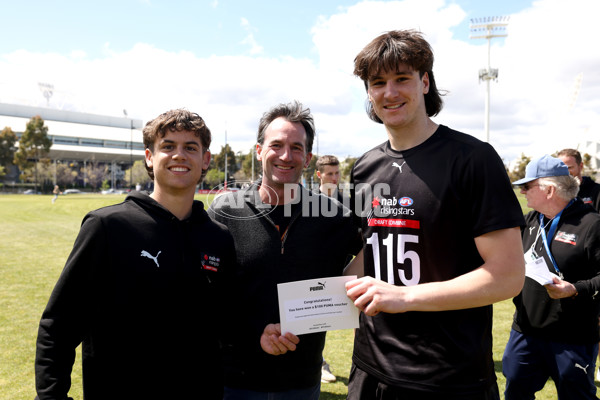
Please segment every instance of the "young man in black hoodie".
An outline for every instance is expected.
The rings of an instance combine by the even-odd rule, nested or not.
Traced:
[[[221,399],[223,388],[217,335],[219,295],[219,282],[223,273],[233,261],[234,250],[232,237],[224,226],[212,221],[205,212],[203,204],[194,200],[195,187],[204,176],[210,161],[210,132],[199,115],[185,110],[172,110],[147,123],[143,131],[147,170],[154,183],[154,192],[150,195],[134,191],[122,203],[93,211],[86,215],[71,253],[41,319],[39,328],[35,366],[38,400],[66,400],[71,385],[70,376],[77,346],[82,343],[84,399]]]

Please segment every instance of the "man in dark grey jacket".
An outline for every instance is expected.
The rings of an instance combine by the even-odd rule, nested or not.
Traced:
[[[295,281],[342,275],[347,255],[360,248],[360,241],[348,209],[326,196],[310,192],[299,184],[303,169],[309,164],[314,134],[314,124],[309,110],[295,103],[278,105],[265,113],[260,121],[257,142],[257,157],[262,163],[262,179],[246,190],[219,196],[212,203],[208,214],[227,226],[234,237],[237,260],[231,309],[236,311],[225,331],[232,334],[225,340],[225,399],[254,399],[317,400],[320,392],[320,379],[325,332],[296,336],[290,333],[283,335],[280,330],[277,284]]]

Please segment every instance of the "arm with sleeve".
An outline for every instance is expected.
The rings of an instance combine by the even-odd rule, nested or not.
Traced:
[[[36,348],[35,366],[36,388],[39,400],[63,400],[68,398],[67,394],[71,385],[71,380],[70,376],[75,358],[75,349],[82,342],[86,329],[86,322],[89,317],[86,313],[85,306],[88,302],[89,286],[91,275],[91,270],[102,264],[102,251],[105,242],[100,219],[87,216],[84,220],[80,231],[70,255],[42,315],[39,327]]]

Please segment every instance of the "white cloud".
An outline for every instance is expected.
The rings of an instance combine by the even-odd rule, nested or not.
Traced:
[[[258,44],[254,36],[254,32],[258,30],[252,26],[247,19],[242,17],[240,25],[242,26],[247,33],[247,35],[241,42],[241,44],[248,45],[250,46],[249,55],[258,55],[262,54],[264,50],[263,47]]]
[[[365,92],[362,83],[352,75],[354,57],[362,47],[380,33],[393,29],[415,28],[422,30],[435,51],[436,61],[434,69],[439,88],[448,90],[444,109],[436,121],[485,139],[483,129],[485,85],[477,82],[478,70],[487,64],[487,48],[484,40],[458,41],[452,31],[466,18],[466,12],[457,5],[440,0],[406,0],[391,2],[363,2],[339,10],[337,14],[319,19],[311,31],[317,63],[308,58],[266,57],[254,36],[256,29],[245,18],[239,23],[247,33],[244,43],[250,47],[247,55],[201,57],[189,52],[171,52],[141,42],[125,52],[113,51],[107,42],[101,59],[89,59],[84,52],[74,52],[66,56],[48,53],[34,53],[23,50],[0,56],[0,101],[43,106],[46,102],[37,86],[37,82],[49,82],[55,89],[49,106],[79,111],[120,116],[126,108],[130,117],[148,120],[169,108],[184,107],[203,115],[213,133],[213,152],[223,146],[225,130],[233,150],[246,152],[254,142],[258,121],[263,112],[276,103],[298,99],[311,108],[315,116],[320,153],[357,156],[386,139],[383,127],[370,121],[364,111]],[[492,68],[499,68],[499,81],[491,83],[491,142],[508,162],[522,153],[534,156],[566,147],[586,138],[600,139],[600,75],[596,72],[600,59],[600,46],[595,46],[594,0],[572,0],[567,7],[559,0],[539,0],[530,8],[511,16],[507,39],[492,42]],[[572,102],[578,74],[583,75],[576,102]]]
[[[521,152],[532,153],[552,152],[562,147],[573,146],[586,135],[599,134],[589,126],[598,126],[598,87],[600,82],[595,71],[600,60],[600,48],[589,39],[595,37],[592,1],[578,0],[566,7],[559,0],[536,1],[533,7],[511,17],[508,37],[504,43],[492,42],[492,68],[499,68],[499,82],[491,82],[491,142],[506,159],[517,157]],[[348,8],[345,12],[320,21],[313,31],[315,44],[319,50],[322,68],[350,74],[352,69],[351,60],[366,43],[383,31],[401,28],[415,28],[421,30],[432,45],[436,56],[435,73],[440,88],[449,90],[444,111],[435,120],[485,139],[483,130],[485,83],[477,84],[478,70],[487,64],[487,46],[484,40],[466,43],[453,39],[452,29],[467,16],[457,5],[446,5],[443,1],[421,2],[405,1],[401,2],[364,2]],[[584,80],[574,107],[569,110],[568,105],[573,93],[576,75],[582,72],[596,80]],[[364,96],[364,91],[353,101],[358,104]],[[338,60],[347,60],[343,66]],[[379,140],[386,139],[380,135]]]

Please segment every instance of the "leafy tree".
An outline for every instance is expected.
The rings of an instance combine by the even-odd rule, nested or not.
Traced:
[[[245,176],[248,180],[252,180],[253,175],[255,180],[261,175],[262,171],[261,162],[256,159],[255,149],[256,148],[252,147],[248,154],[242,156],[242,170]],[[254,176],[252,173],[253,164],[254,166]]]
[[[34,182],[35,173],[34,170],[36,166],[33,165],[33,162],[32,165],[29,167],[22,169],[19,170],[19,180],[22,182],[30,183]]]
[[[584,166],[584,170],[582,173],[583,176],[590,176],[593,180],[597,172],[592,168],[591,163],[592,157],[590,154],[586,153],[582,155],[582,157]]]
[[[78,172],[70,167],[67,163],[56,163],[55,168],[56,184],[64,188],[68,187],[73,185],[77,178]]]
[[[7,167],[13,164],[14,154],[16,149],[15,144],[18,139],[16,135],[10,127],[5,127],[0,133],[0,167]]]
[[[592,157],[590,154],[586,153],[585,152],[582,156],[582,160],[584,165],[584,168],[589,169],[591,169],[591,161]]]
[[[304,169],[303,176],[306,182],[306,186],[308,187],[313,183],[318,182],[318,180],[316,176],[316,163],[319,157],[317,154],[313,154],[311,159],[307,168]]]
[[[43,192],[52,189],[55,175],[55,170],[53,165],[49,159],[45,158],[31,163],[29,167],[20,170],[19,178],[21,182],[34,183],[36,192],[39,191]]]
[[[357,159],[356,157],[351,157],[347,156],[345,160],[341,162],[340,169],[340,181],[349,182],[352,169]]]
[[[214,164],[218,170],[223,171],[225,170],[225,155],[227,155],[227,171],[229,175],[233,175],[239,168],[236,161],[236,156],[229,144],[225,144],[227,145],[221,147],[221,151],[217,154],[213,154]]]
[[[47,177],[45,176],[50,176],[47,170],[47,163],[43,162],[36,162],[32,161],[26,168],[20,169],[20,173],[19,178],[22,182],[31,183],[35,183],[36,177],[36,173],[38,179],[42,181]]]
[[[44,124],[44,120],[39,116],[33,116],[27,124],[24,132],[19,141],[19,147],[14,156],[14,163],[22,170],[33,167],[34,169],[35,189],[37,192],[38,178],[38,173],[36,161],[43,159],[48,153],[52,144],[51,140],[48,136],[48,129]]]
[[[210,188],[213,188],[223,183],[224,179],[224,171],[222,171],[212,168],[214,169],[209,169],[204,179],[204,183]]]
[[[513,171],[507,171],[511,182],[521,179],[525,177],[525,171],[527,164],[531,161],[531,157],[527,157],[522,153],[519,160],[518,159],[516,163],[512,170]]]
[[[130,169],[126,170],[124,174],[124,180],[127,186],[132,187],[138,184],[143,186],[147,183],[153,181],[149,176],[145,166],[145,160],[137,160]]]
[[[97,190],[102,184],[108,174],[109,170],[107,165],[106,165],[93,162],[85,166],[82,171],[85,177],[85,181],[94,189],[92,190]]]

